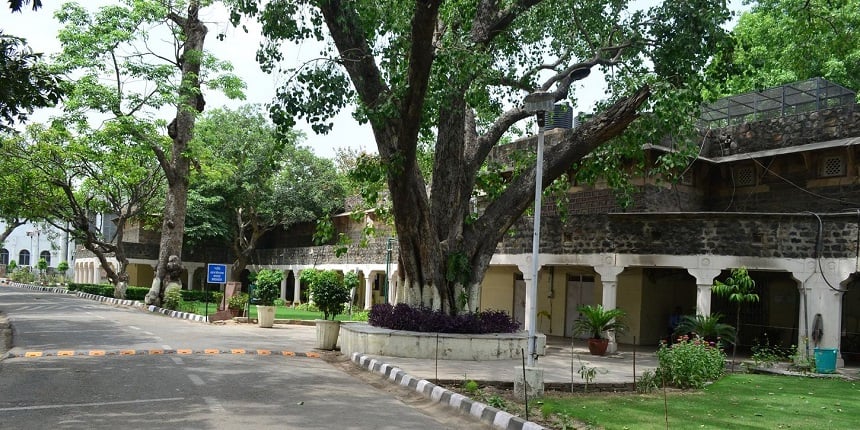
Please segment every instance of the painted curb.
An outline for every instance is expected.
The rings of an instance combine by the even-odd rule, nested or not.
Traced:
[[[353,363],[370,372],[379,374],[385,377],[391,382],[413,390],[432,400],[470,415],[498,429],[515,430],[545,430],[545,427],[513,415],[509,413],[473,400],[469,398],[436,385],[426,380],[414,378],[401,369],[379,360],[372,358],[356,351],[350,358]]]
[[[77,291],[69,291],[65,288],[59,287],[48,287],[17,283],[12,282],[7,284],[8,286],[45,292],[61,294],[75,294],[77,297],[114,305],[132,307],[147,311],[153,313],[159,313],[169,317],[204,323],[209,323],[207,316],[190,313],[171,310],[158,307],[151,305],[148,306],[139,301],[133,300],[123,300]]]

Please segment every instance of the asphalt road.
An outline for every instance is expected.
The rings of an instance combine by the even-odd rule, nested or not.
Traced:
[[[313,354],[304,357],[302,352],[314,352],[306,331],[286,329],[275,331],[247,326],[217,326],[174,319],[121,307],[110,306],[75,297],[0,287],[0,310],[13,326],[13,357],[0,361],[0,428],[117,428],[224,429],[250,425],[257,428],[348,429],[386,429],[487,428],[484,424],[423,399],[415,393],[402,390],[344,363],[331,363]],[[250,352],[262,349],[275,352],[270,355],[223,353],[239,349]],[[285,356],[277,351],[295,351],[297,356]],[[26,357],[25,353],[42,352],[46,355]],[[74,356],[62,356],[61,351],[76,351]],[[138,351],[133,355],[121,355],[118,351]],[[147,353],[160,350],[174,353]]]

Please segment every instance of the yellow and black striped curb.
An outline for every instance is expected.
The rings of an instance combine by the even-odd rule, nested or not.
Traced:
[[[522,419],[507,412],[474,400],[434,384],[426,380],[413,377],[401,369],[392,365],[360,353],[356,352],[351,355],[351,361],[358,366],[372,373],[380,374],[391,382],[415,391],[437,403],[450,407],[477,418],[495,428],[507,430],[545,430],[545,427],[533,422]]]
[[[7,357],[14,358],[68,357],[81,356],[97,357],[102,356],[131,356],[174,355],[248,355],[271,356],[293,357],[320,358],[320,354],[316,352],[301,352],[260,349],[244,349],[240,348],[224,349],[216,349],[148,349],[86,350],[58,350],[36,351],[26,351],[22,353],[9,352]]]

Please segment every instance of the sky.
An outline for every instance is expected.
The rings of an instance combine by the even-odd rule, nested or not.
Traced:
[[[209,31],[205,45],[207,49],[221,59],[230,61],[234,67],[234,73],[243,79],[247,85],[245,101],[230,100],[216,92],[205,93],[208,109],[219,107],[235,108],[246,103],[265,104],[270,102],[285,78],[281,76],[267,74],[261,71],[255,57],[260,42],[259,27],[255,22],[246,22],[249,31],[245,33],[241,28],[235,28],[228,23],[228,10],[217,2],[216,4],[201,11],[201,19],[208,23]],[[5,33],[25,38],[34,52],[42,52],[47,55],[59,51],[60,45],[55,37],[61,25],[54,19],[54,13],[66,1],[60,0],[44,0],[42,9],[34,12],[28,8],[22,13],[11,14],[8,10],[0,10],[0,27]],[[351,116],[352,108],[339,113],[334,119],[334,127],[327,135],[318,135],[302,120],[295,126],[306,134],[305,142],[319,157],[334,158],[337,148],[348,148],[376,152],[376,145],[369,125],[359,125]],[[580,103],[576,111],[590,111],[593,104],[604,96],[603,76],[598,70],[586,79],[577,83],[572,90]],[[298,65],[319,51],[311,45],[289,47],[285,53],[286,63]],[[94,10],[100,6],[118,2],[107,0],[88,0],[79,2]],[[42,111],[32,114],[31,121],[46,121],[50,116],[50,111]],[[731,0],[731,6],[735,11],[741,8],[742,0]],[[642,8],[657,2],[650,0],[641,0],[637,2]],[[214,36],[223,32],[227,37],[221,42]]]

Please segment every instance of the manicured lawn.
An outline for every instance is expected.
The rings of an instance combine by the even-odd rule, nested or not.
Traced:
[[[677,429],[851,429],[860,427],[860,387],[857,382],[833,379],[747,374],[733,374],[725,377],[701,391],[692,392],[670,392],[668,396],[668,428]],[[543,399],[544,411],[566,414],[600,428],[611,429],[667,429],[662,392],[647,395],[627,394],[588,395]]]
[[[280,319],[309,320],[320,319],[324,318],[322,312],[313,312],[300,310],[283,306],[277,306],[275,318]],[[193,313],[201,315],[205,315],[206,308],[204,302],[185,302],[188,303],[193,303],[197,311]],[[336,320],[345,321],[356,319],[348,315],[338,315]],[[217,311],[217,304],[210,303],[208,309],[210,315]],[[250,310],[251,318],[256,318],[257,314],[255,305],[251,305]],[[354,309],[355,313],[361,309]]]

